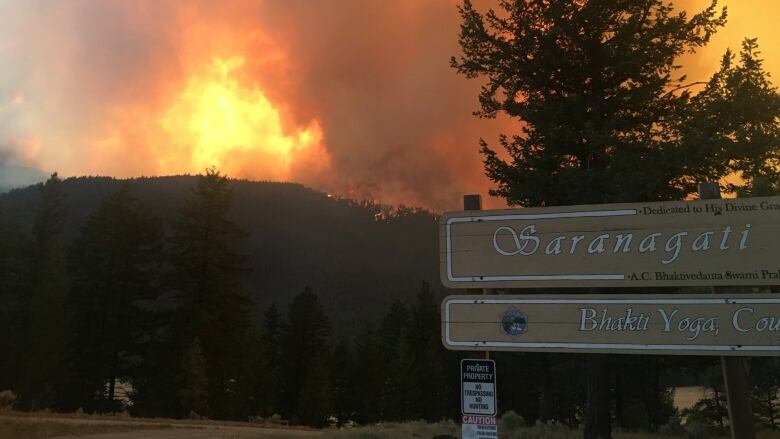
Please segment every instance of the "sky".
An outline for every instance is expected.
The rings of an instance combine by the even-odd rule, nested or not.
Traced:
[[[503,201],[486,197],[491,184],[483,173],[478,142],[481,137],[495,145],[499,133],[517,133],[519,123],[505,118],[490,120],[473,117],[482,80],[465,79],[448,66],[450,57],[459,53],[457,2],[441,0],[292,0],[278,1],[68,0],[0,0],[0,162],[33,167],[65,176],[100,175],[123,177],[196,173],[214,165],[232,177],[259,180],[292,181],[341,196],[426,207],[438,211],[460,209],[463,194],[481,193],[487,207],[503,207]],[[780,15],[780,2],[772,0],[728,0],[729,21],[707,47],[681,59],[690,80],[705,80],[715,71],[726,47],[737,49],[743,37],[758,37],[767,71],[780,76],[780,49],[774,19]],[[691,11],[703,9],[709,0],[685,0],[676,4]],[[475,6],[484,10],[493,3],[475,0]]]

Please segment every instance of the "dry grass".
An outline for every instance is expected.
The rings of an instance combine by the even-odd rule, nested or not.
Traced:
[[[387,439],[414,438],[428,439],[438,434],[448,434],[459,437],[460,426],[452,422],[442,422],[433,424],[422,422],[411,422],[407,423],[389,423],[338,430],[324,430],[323,439]],[[582,431],[577,429],[569,429],[561,426],[552,428],[535,426],[537,427],[526,427],[519,430],[520,434],[508,435],[500,431],[498,436],[502,439],[512,439],[516,438],[529,439],[579,439],[583,437]],[[625,432],[615,432],[612,436],[616,439],[641,439],[676,438],[673,436],[661,436],[657,434]],[[757,439],[780,439],[780,432],[763,431],[757,434]],[[269,436],[274,439],[286,439],[294,437],[282,433]],[[718,437],[710,437],[710,439],[722,439]],[[675,436],[678,438],[683,438],[683,436]]]
[[[25,439],[48,438],[58,436],[82,436],[92,434],[120,432],[153,428],[154,429],[167,428],[162,424],[152,424],[125,422],[102,422],[98,423],[85,421],[81,422],[70,420],[42,419],[29,416],[16,417],[12,416],[0,416],[0,437],[4,439]]]
[[[71,436],[78,437],[97,434],[110,435],[122,432],[139,432],[131,437],[146,438],[144,431],[154,431],[155,437],[188,437],[188,431],[199,438],[230,439],[259,439],[300,438],[304,436],[322,436],[322,431],[297,427],[288,427],[258,423],[204,420],[140,418],[132,418],[126,415],[66,413],[0,411],[0,439],[17,439],[63,437]]]
[[[348,429],[326,431],[324,439],[383,439],[414,438],[429,439],[435,435],[450,434],[448,435],[458,436],[460,427],[453,422],[448,421],[446,422],[433,423],[419,422],[391,423],[385,423]]]
[[[143,437],[143,429],[163,429],[175,427],[193,428],[202,433],[211,431],[210,426],[229,425],[236,427],[255,425],[242,423],[210,421],[200,421],[196,423],[187,420],[149,419],[144,420],[119,416],[69,414],[65,415],[55,415],[48,413],[33,414],[13,412],[0,412],[0,439],[25,439],[48,438],[56,436],[82,436],[92,434],[106,434],[139,430],[139,437]],[[318,431],[291,429],[287,431],[272,430],[255,432],[243,430],[237,431],[214,430],[214,439],[298,439],[304,436],[313,436],[325,439],[429,439],[435,435],[448,434],[459,438],[460,426],[450,421],[435,423],[417,422],[389,423],[345,429],[327,429]],[[500,439],[580,439],[583,431],[562,426],[535,426],[522,428],[514,432],[499,431]],[[646,433],[615,432],[613,438],[618,439],[654,439],[673,436],[662,436]],[[757,435],[757,439],[780,439],[780,432],[763,431]],[[709,439],[721,439],[713,437]]]

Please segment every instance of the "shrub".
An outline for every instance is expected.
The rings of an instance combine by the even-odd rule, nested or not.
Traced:
[[[519,438],[521,430],[526,424],[525,419],[514,411],[511,410],[506,412],[500,417],[498,425],[498,430],[502,437],[509,439]]]
[[[687,431],[681,424],[681,420],[679,416],[675,414],[669,417],[668,421],[663,425],[658,428],[658,433],[663,436],[682,436],[686,435]]]
[[[6,410],[11,409],[13,405],[17,398],[17,396],[10,390],[4,390],[0,392],[0,410]]]
[[[689,439],[707,439],[709,436],[709,431],[710,427],[703,423],[695,421],[691,422],[688,422],[685,427],[687,431]]]

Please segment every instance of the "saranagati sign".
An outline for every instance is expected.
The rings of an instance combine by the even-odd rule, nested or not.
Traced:
[[[447,213],[442,217],[440,226],[441,270],[442,281],[448,288],[608,287],[723,285],[780,285],[780,197],[753,198],[514,209]]]
[[[673,294],[648,296],[644,295],[588,295],[542,295],[450,296],[442,302],[442,341],[446,348],[454,350],[497,350],[563,352],[602,352],[646,354],[723,355],[780,355],[780,295],[683,295]]]

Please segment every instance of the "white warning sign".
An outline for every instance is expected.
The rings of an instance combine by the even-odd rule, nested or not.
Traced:
[[[497,431],[496,416],[485,416],[463,415],[462,420],[462,439],[498,439]]]
[[[497,414],[496,409],[496,385],[495,362],[491,360],[483,360],[463,359],[461,362],[461,406],[463,415],[473,415],[494,416]]]

